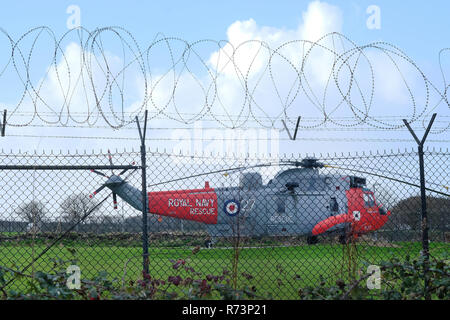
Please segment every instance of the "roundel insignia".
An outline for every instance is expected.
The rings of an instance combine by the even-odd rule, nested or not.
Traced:
[[[240,205],[239,201],[235,200],[229,200],[225,202],[224,206],[224,210],[227,215],[231,216],[235,216],[239,213],[240,209]]]
[[[361,215],[359,211],[353,211],[353,216],[355,221],[360,221],[361,217]]]

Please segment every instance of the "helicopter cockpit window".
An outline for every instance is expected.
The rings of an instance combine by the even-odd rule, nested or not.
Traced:
[[[373,194],[369,193],[364,193],[364,199],[365,207],[369,207],[368,208],[375,206],[375,202],[374,199]]]

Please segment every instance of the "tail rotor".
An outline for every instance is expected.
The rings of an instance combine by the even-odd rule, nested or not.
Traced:
[[[111,181],[111,178],[116,177],[120,177],[128,171],[128,170],[133,169],[133,171],[132,172],[138,168],[126,168],[121,171],[118,175],[115,175],[114,172],[113,168],[114,166],[111,153],[109,149],[108,150],[108,157],[109,163],[111,167],[111,176],[109,176],[100,171],[92,169],[90,171],[100,176],[109,179],[91,194],[90,193],[89,198],[93,198],[96,195],[106,187],[115,184],[119,185],[125,182],[128,177],[131,173],[124,178],[117,181]],[[113,207],[116,211],[118,208],[117,195],[118,194],[113,191],[112,195],[113,201]],[[131,165],[135,165],[135,162],[132,162]]]

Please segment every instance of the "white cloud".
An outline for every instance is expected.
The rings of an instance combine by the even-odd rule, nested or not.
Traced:
[[[318,40],[323,36],[332,32],[341,32],[342,28],[342,14],[339,8],[320,1],[315,1],[310,3],[306,11],[302,13],[303,23],[299,25],[297,29],[287,29],[264,26],[259,26],[255,20],[251,19],[244,21],[237,21],[230,25],[227,31],[227,38],[228,43],[221,49],[211,54],[209,61],[210,65],[220,73],[232,78],[239,77],[248,73],[252,76],[256,74],[266,66],[271,53],[270,49],[275,49],[284,44],[290,41],[297,40],[304,40],[313,42]],[[283,52],[289,60],[298,61],[299,53],[297,47],[291,48],[287,52]]]
[[[327,33],[334,32],[341,32],[343,22],[342,19],[342,12],[338,7],[319,1],[314,1],[309,4],[307,11],[302,13],[304,23],[299,27],[300,39],[312,41],[316,41]]]

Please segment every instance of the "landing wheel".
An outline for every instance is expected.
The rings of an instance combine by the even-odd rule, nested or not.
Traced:
[[[316,236],[308,236],[307,238],[307,242],[309,245],[313,245],[318,243],[318,237]]]
[[[339,243],[344,245],[349,243],[351,239],[352,234],[351,231],[351,226],[347,225],[342,231],[340,235],[339,236]]]
[[[343,234],[339,236],[339,243],[342,244],[347,244],[348,240],[347,236],[344,234]]]
[[[206,240],[204,244],[206,248],[212,248],[212,241],[210,240]]]

